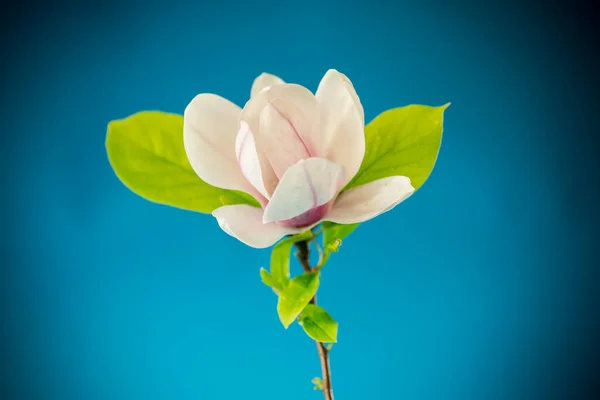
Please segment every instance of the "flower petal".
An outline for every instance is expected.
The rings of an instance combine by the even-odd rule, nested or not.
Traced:
[[[393,176],[380,179],[348,190],[342,193],[335,202],[331,210],[324,218],[324,220],[342,224],[348,224],[364,222],[390,210],[410,196],[415,190],[412,186],[408,177],[400,176]]]
[[[242,174],[236,159],[235,144],[241,110],[237,105],[219,96],[212,94],[199,94],[187,106],[184,113],[184,147],[191,166],[200,178],[211,185],[226,189],[241,190],[252,194],[256,192]]]
[[[239,131],[236,140],[236,154],[239,166],[244,176],[258,191],[265,199],[269,198],[264,186],[262,175],[254,138],[247,124],[243,121],[241,121]],[[261,201],[261,203],[266,204],[266,201]]]
[[[265,248],[272,245],[285,235],[300,233],[302,229],[281,226],[275,223],[263,224],[262,220],[263,216],[263,210],[259,208],[246,205],[232,205],[230,206],[224,206],[214,210],[212,215],[217,219],[220,227],[229,235],[236,238],[247,245],[256,248]]]
[[[269,160],[278,178],[281,179],[288,168],[295,164],[299,161],[310,157],[309,151],[306,145],[303,141],[301,135],[288,117],[281,112],[277,104],[282,102],[275,98],[272,102],[268,102],[260,114],[260,132],[264,149]]]
[[[260,92],[267,89],[271,86],[277,84],[284,84],[285,82],[280,78],[274,75],[267,73],[263,73],[257,77],[254,81],[251,90],[251,97],[253,97]]]
[[[320,154],[320,150],[315,147],[315,139],[319,134],[319,114],[315,97],[308,89],[296,84],[277,84],[257,94],[247,102],[242,111],[241,119],[247,123],[255,138],[264,184],[268,193],[272,194],[279,181],[269,161],[267,152],[268,140],[262,138],[260,130],[260,114],[270,101],[274,103],[281,114],[285,116],[296,130],[312,156]]]
[[[331,68],[325,75],[321,81],[316,93],[316,97],[320,112],[321,132],[320,147],[324,150],[323,156],[344,166],[346,170],[344,185],[350,181],[357,172],[364,156],[365,148],[364,125],[364,113],[363,108],[351,82],[346,76]]]
[[[341,187],[341,183],[344,178],[344,167],[324,158],[310,158],[301,161],[287,170],[272,196],[270,201],[265,210],[263,222],[286,221],[325,204],[332,200],[336,195]]]

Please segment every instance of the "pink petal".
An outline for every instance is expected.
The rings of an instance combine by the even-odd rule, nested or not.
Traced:
[[[212,94],[199,94],[187,106],[184,113],[184,146],[187,156],[192,167],[199,177],[211,185],[226,189],[239,190],[253,194],[256,192],[242,174],[237,161],[235,151],[235,144],[241,110],[237,105],[219,96]]]
[[[280,78],[274,75],[267,73],[263,73],[257,77],[254,81],[251,90],[251,97],[253,97],[260,92],[267,89],[271,86],[277,84],[284,84],[285,82]]]
[[[301,86],[293,84],[278,84],[258,93],[246,103],[240,118],[247,123],[255,138],[264,184],[268,194],[272,194],[279,181],[278,177],[272,167],[266,150],[269,146],[267,139],[263,138],[260,129],[260,115],[269,102],[273,102],[282,115],[286,117],[294,128],[312,155],[320,153],[316,148],[313,152],[314,144],[314,138],[319,136],[319,115],[316,100],[312,93],[307,89]]]
[[[236,156],[243,175],[264,198],[268,199],[269,197],[264,187],[258,155],[256,150],[254,138],[247,124],[243,120],[240,124],[240,129],[237,136],[236,143]],[[260,202],[266,204],[265,200]]]
[[[365,149],[364,126],[364,111],[359,99],[349,79],[344,75],[333,69],[327,72],[321,81],[316,93],[317,102],[320,110],[321,122],[321,142],[320,146],[323,150],[323,156],[344,166],[346,171],[344,185],[350,181],[358,170],[364,156]]]
[[[292,123],[288,116],[283,114],[279,108],[281,101],[277,102],[277,98],[273,102],[269,102],[263,109],[260,115],[260,132],[264,149],[271,164],[278,178],[281,179],[285,173],[287,169],[301,160],[309,158],[310,154],[306,145],[303,141],[300,133]]]
[[[344,224],[364,222],[390,210],[410,196],[415,190],[412,186],[408,177],[400,176],[393,176],[380,179],[348,190],[342,193],[335,202],[330,212],[325,216],[324,220]]]
[[[215,210],[212,215],[217,219],[220,227],[229,235],[236,238],[247,245],[256,248],[265,248],[270,246],[286,235],[300,233],[303,229],[281,226],[274,223],[269,223],[265,224],[262,222],[263,216],[263,210],[259,208],[246,205],[232,205],[221,207]]]
[[[273,194],[269,203],[266,207],[263,219],[264,223],[275,221],[286,221],[324,205],[331,201],[336,195],[341,187],[340,185],[344,177],[344,167],[324,158],[310,158],[301,161],[287,170]]]

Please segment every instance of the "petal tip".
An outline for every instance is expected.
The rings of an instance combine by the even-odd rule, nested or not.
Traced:
[[[255,97],[254,96],[269,89],[274,85],[286,83],[282,79],[275,75],[265,72],[263,72],[254,79],[251,90],[251,97]]]

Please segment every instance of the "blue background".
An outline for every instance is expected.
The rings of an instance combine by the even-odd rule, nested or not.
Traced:
[[[295,324],[286,332],[277,320],[275,296],[260,283],[258,269],[268,263],[269,250],[251,250],[222,232],[213,218],[146,202],[123,187],[108,165],[104,144],[107,123],[141,110],[154,109],[180,113],[196,93],[213,91],[243,106],[254,78],[265,70],[314,90],[326,69],[335,68],[350,76],[364,105],[367,121],[386,109],[413,103],[436,105],[453,102],[446,114],[443,146],[434,173],[419,192],[392,212],[359,227],[325,269],[319,300],[340,323],[339,343],[332,350],[333,385],[337,399],[577,399],[592,392],[599,319],[595,305],[597,216],[596,161],[592,158],[598,113],[591,62],[597,40],[588,34],[585,15],[550,3],[542,9],[504,4],[359,1],[355,2],[245,3],[145,4],[125,1],[20,9],[5,13],[2,71],[3,254],[2,279],[2,397],[6,399],[320,399],[309,381],[320,373],[315,346]]]

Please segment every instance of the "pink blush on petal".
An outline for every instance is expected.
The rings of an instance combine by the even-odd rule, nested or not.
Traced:
[[[308,226],[317,222],[321,220],[327,213],[329,211],[331,202],[330,202],[321,206],[313,208],[293,218],[283,221],[277,222],[279,225],[287,227],[301,227]]]

